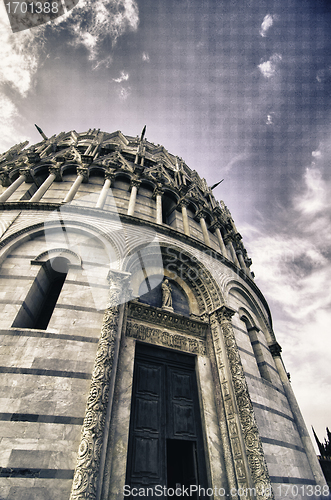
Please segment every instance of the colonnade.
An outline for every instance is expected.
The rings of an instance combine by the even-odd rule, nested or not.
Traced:
[[[216,219],[211,227],[216,236],[220,250],[223,256],[233,261],[235,265],[243,270],[247,276],[251,277],[251,274],[245,262],[242,250],[239,247],[235,248],[232,235],[228,234],[223,238],[220,227],[221,225]],[[60,168],[54,166],[49,169],[49,175],[33,195],[27,203],[39,202],[55,180],[60,180]],[[83,181],[87,182],[88,178],[88,167],[79,167],[77,170],[77,176],[70,189],[64,198],[62,203],[67,203],[72,201],[77,193]],[[20,170],[20,176],[4,191],[0,197],[0,202],[4,202],[8,200],[13,193],[20,187],[22,183],[32,181],[29,173],[29,169]],[[115,178],[114,173],[105,173],[105,180],[94,208],[103,209],[106,201],[109,190]],[[127,210],[127,215],[134,216],[136,202],[138,191],[141,181],[137,179],[133,179],[130,184],[130,197]],[[163,221],[162,212],[162,186],[157,186],[153,194],[156,206],[155,217],[155,223],[162,225]],[[199,221],[203,237],[204,242],[207,246],[211,246],[209,232],[206,222],[206,215],[202,209],[195,215],[195,219]],[[188,213],[187,212],[188,200],[182,199],[177,206],[181,209],[184,234],[190,237],[190,229]]]

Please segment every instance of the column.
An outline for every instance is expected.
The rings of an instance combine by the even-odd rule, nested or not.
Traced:
[[[138,188],[140,185],[140,181],[133,180],[131,183],[131,190],[129,203],[128,208],[127,215],[133,216],[134,215],[136,199]]]
[[[99,196],[96,206],[96,208],[98,208],[102,209],[105,203],[107,197],[108,191],[111,185],[111,181],[112,177],[106,174],[105,176],[106,178],[102,189]]]
[[[258,493],[257,497],[260,500],[266,500],[272,498],[270,479],[262,445],[250,396],[239,352],[234,333],[231,319],[236,311],[224,305],[215,312],[223,337],[221,344],[226,353],[227,362],[231,373],[231,389],[233,389],[240,422],[240,426],[242,430],[242,434],[238,436],[238,428],[232,438],[235,442],[236,435],[244,441],[247,456],[246,469],[248,466],[249,475],[247,475],[248,487],[254,486]],[[242,461],[246,461],[244,453]]]
[[[143,166],[144,166],[144,162],[145,156],[146,147],[144,145],[143,150],[141,154],[141,161],[140,165]]]
[[[38,202],[49,188],[52,184],[61,171],[58,167],[53,167],[49,169],[49,175],[42,185],[39,188],[34,194],[30,200],[28,201],[31,202]]]
[[[237,267],[240,267],[240,265],[235,252],[232,241],[231,237],[228,233],[224,239],[224,240],[226,247],[229,251],[232,258],[232,260]]]
[[[160,190],[156,190],[156,223],[158,224],[162,224],[162,191]]]
[[[77,173],[78,173],[77,177],[63,201],[65,203],[71,202],[74,198],[82,182],[88,178],[88,169],[86,168],[80,168],[82,169],[77,169]]]
[[[100,499],[103,473],[109,431],[107,421],[111,415],[116,373],[119,353],[119,347],[123,322],[124,309],[123,305],[128,298],[129,273],[114,271],[109,271],[108,277],[109,287],[109,299],[104,315],[100,338],[95,359],[90,387],[80,441],[71,493],[70,500],[92,500]]]
[[[20,185],[26,181],[26,176],[25,174],[21,174],[2,194],[0,197],[0,202],[5,202],[16,190]]]
[[[200,223],[202,230],[204,241],[205,244],[209,246],[211,245],[209,236],[208,231],[204,217],[201,217],[200,215]]]
[[[299,407],[294,394],[285,369],[281,356],[281,346],[276,342],[269,346],[272,355],[286,394],[296,425],[302,441],[309,464],[317,484],[323,487],[326,483],[324,476],[322,472],[308,432]]]
[[[238,258],[241,269],[243,270],[248,277],[251,277],[250,271],[247,269],[246,264],[244,260],[242,251],[240,249],[236,251],[236,254]]]
[[[215,230],[215,231],[218,241],[221,251],[221,252],[223,255],[223,256],[227,257],[227,253],[226,249],[222,236],[220,228],[217,226]]]
[[[182,217],[184,232],[185,235],[190,236],[189,220],[188,219],[187,208],[188,202],[185,200],[181,200],[181,201],[179,204],[180,208],[181,206]]]

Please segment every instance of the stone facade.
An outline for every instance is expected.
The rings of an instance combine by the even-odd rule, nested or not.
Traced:
[[[150,344],[195,356],[208,485],[212,489],[221,489],[231,498],[245,497],[263,499],[284,497],[285,485],[288,499],[312,498],[311,488],[324,487],[325,482],[281,359],[281,350],[273,332],[269,308],[250,271],[251,263],[227,206],[217,202],[207,184],[179,158],[143,139],[94,130],[83,133],[61,133],[32,147],[23,142],[0,156],[1,192],[0,244],[1,362],[0,430],[1,448],[0,498],[4,500],[122,499],[125,482],[130,422],[130,408],[136,342]],[[173,307],[162,309],[157,293],[164,275],[172,284]],[[66,271],[62,289],[58,283],[64,271],[57,267],[65,262]]]

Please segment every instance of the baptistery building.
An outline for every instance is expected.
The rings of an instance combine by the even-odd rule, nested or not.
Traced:
[[[145,130],[137,137],[91,129],[83,133],[63,132],[34,145],[19,143],[0,157],[1,192],[0,245],[0,422],[0,500],[110,500],[139,497],[164,498],[171,497],[253,499],[284,498],[295,499],[310,498],[326,492],[326,484],[290,384],[273,329],[268,304],[255,283],[250,259],[228,208],[213,196],[212,188],[178,156],[145,139]]]

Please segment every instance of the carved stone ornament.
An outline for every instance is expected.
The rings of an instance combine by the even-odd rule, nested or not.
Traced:
[[[77,175],[83,176],[83,182],[88,182],[89,174],[88,168],[83,166],[81,167],[77,167]]]
[[[208,326],[209,325],[201,321],[185,317],[174,313],[162,311],[161,309],[148,305],[134,301],[129,303],[128,316],[134,319],[150,323],[154,325],[158,324],[167,329],[172,329],[186,333],[190,335],[205,339]]]
[[[126,336],[138,339],[156,345],[168,347],[199,355],[206,355],[206,345],[204,341],[186,336],[155,328],[149,327],[149,326],[130,321],[127,321],[126,332]]]
[[[52,166],[48,167],[50,168],[48,169],[50,174],[55,175],[55,181],[62,181],[61,167],[61,163],[58,162]]]
[[[218,321],[220,325],[223,334],[232,377],[232,382],[239,412],[239,416],[243,434],[250,471],[257,493],[257,500],[263,500],[273,498],[270,479],[259,434],[254,412],[247,385],[235,337],[232,326],[231,319],[235,311],[225,306],[221,306],[216,312]]]
[[[280,356],[282,351],[281,345],[276,342],[270,345],[269,346],[270,351],[273,357]]]
[[[70,500],[96,500],[100,462],[108,400],[110,380],[114,359],[116,341],[118,333],[119,312],[119,304],[123,303],[127,294],[129,273],[110,271],[108,277],[110,287],[107,307],[105,312],[92,375],[91,383],[81,435],[81,439],[78,451],[77,460],[71,492]]]

